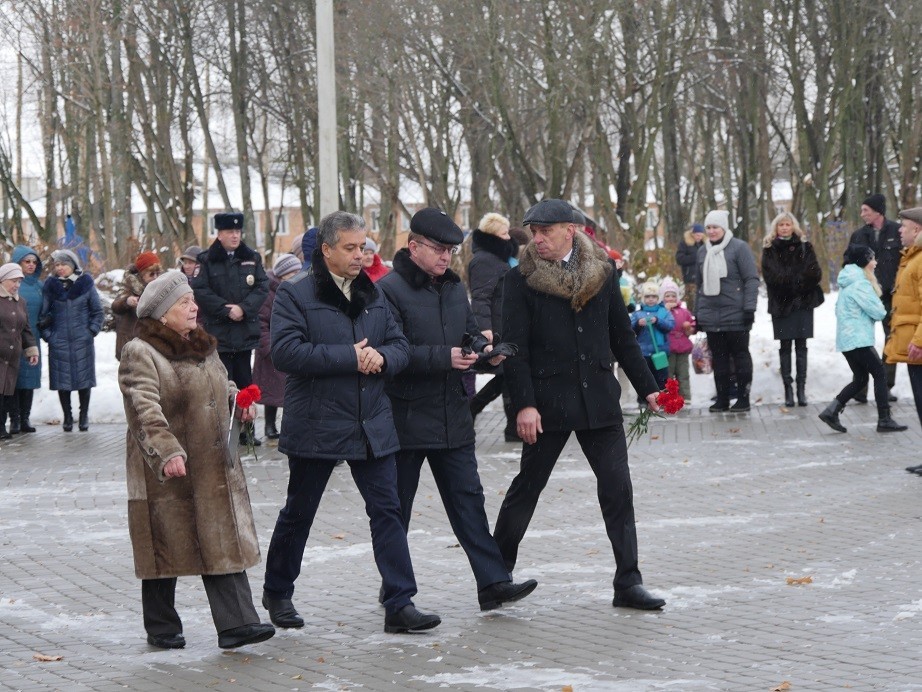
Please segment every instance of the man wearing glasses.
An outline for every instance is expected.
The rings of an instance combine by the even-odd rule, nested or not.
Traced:
[[[463,238],[463,232],[445,212],[430,207],[418,211],[411,220],[408,247],[396,252],[392,272],[377,282],[410,345],[410,364],[385,386],[392,407],[401,449],[397,454],[398,493],[404,526],[408,530],[422,464],[427,458],[453,530],[467,556],[476,579],[480,610],[490,610],[527,596],[538,585],[533,579],[516,585],[490,532],[474,449],[475,439],[473,421],[460,375],[478,362],[478,354],[491,348],[480,332],[459,276],[448,267]],[[490,362],[495,365],[501,361],[501,355]]]
[[[252,384],[251,355],[260,338],[259,310],[268,294],[268,279],[259,254],[242,242],[243,213],[217,213],[213,219],[218,239],[198,257],[199,265],[191,283],[205,330],[217,338],[219,355],[228,372],[228,377],[241,389]],[[246,432],[242,432],[240,442],[245,443]]]

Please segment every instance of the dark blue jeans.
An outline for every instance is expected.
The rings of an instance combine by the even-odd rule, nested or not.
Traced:
[[[347,460],[354,480],[365,502],[365,509],[369,519],[375,561],[382,578],[385,611],[391,615],[410,603],[417,590],[397,493],[395,456],[391,454],[381,458],[364,460]],[[264,590],[269,597],[275,599],[292,598],[294,583],[300,573],[305,546],[324,490],[335,465],[335,460],[301,458],[292,456],[289,460],[290,475],[286,505],[280,512],[267,554]]]
[[[845,358],[853,374],[853,380],[842,389],[836,398],[843,406],[853,397],[868,385],[870,376],[874,378],[874,391],[876,404],[879,409],[889,408],[889,391],[886,371],[879,355],[873,347],[868,346],[847,351],[842,354]]]

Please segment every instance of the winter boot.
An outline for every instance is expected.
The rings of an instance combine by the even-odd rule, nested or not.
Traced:
[[[839,419],[839,413],[844,409],[844,405],[840,403],[838,399],[834,399],[819,415],[820,419],[836,431],[844,433],[848,431],[841,423]]]
[[[908,429],[906,425],[901,425],[892,419],[889,407],[878,407],[878,417],[877,432],[895,432],[904,431]]]
[[[32,389],[19,389],[18,392],[18,401],[20,416],[20,429],[22,433],[32,433],[36,432],[36,428],[31,425],[30,418],[34,392]]]
[[[18,405],[18,399],[15,394],[6,398],[10,423],[9,434],[13,435],[21,433],[21,420]]]
[[[11,439],[12,435],[6,428],[6,423],[7,415],[5,405],[5,401],[7,397],[0,396],[0,440]]]
[[[738,374],[737,379],[737,386],[738,396],[736,401],[729,409],[731,413],[747,412],[750,411],[750,399],[751,377],[746,377],[742,375]]]
[[[793,382],[791,374],[791,367],[792,363],[790,350],[781,349],[779,352],[780,360],[780,373],[782,378],[784,389],[784,405],[792,408],[795,404],[794,399]]]
[[[71,402],[71,391],[67,390],[59,390],[59,400],[61,404],[63,415],[62,427],[65,432],[71,432],[73,429],[73,418]]]
[[[796,365],[796,384],[797,400],[798,406],[804,407],[808,405],[805,393],[805,384],[807,369],[807,348],[796,349],[795,355]]]
[[[729,391],[729,377],[726,373],[721,376],[715,376],[715,383],[717,390],[717,394],[713,404],[709,408],[709,412],[724,412],[728,411],[730,407],[728,389]]]
[[[264,432],[267,439],[271,440],[278,439],[280,436],[276,426],[277,412],[278,408],[274,406],[267,406],[265,407],[265,423]]]
[[[89,426],[88,421],[88,412],[91,390],[89,387],[78,391],[79,404],[80,408],[78,426],[80,431],[88,431]]]

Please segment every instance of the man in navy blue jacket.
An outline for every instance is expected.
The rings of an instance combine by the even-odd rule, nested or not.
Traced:
[[[304,271],[279,287],[271,321],[271,356],[276,368],[286,373],[285,410],[293,413],[283,417],[279,449],[289,456],[290,477],[286,504],[279,515],[267,555],[263,603],[276,627],[297,628],[304,624],[291,601],[309,532],[323,492],[337,460],[347,460],[369,515],[375,560],[382,577],[386,633],[416,632],[438,626],[439,616],[418,612],[411,601],[417,590],[397,494],[395,454],[399,447],[390,404],[384,392],[384,374],[392,375],[407,366],[410,350],[383,298],[362,270],[365,225],[361,217],[336,211],[321,220],[310,273]]]

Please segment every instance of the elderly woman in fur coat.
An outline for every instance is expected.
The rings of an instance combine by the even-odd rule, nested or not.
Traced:
[[[788,212],[782,212],[772,221],[769,232],[764,238],[761,265],[768,296],[768,312],[772,316],[774,337],[781,342],[779,351],[785,406],[794,406],[791,348],[793,342],[796,361],[797,404],[806,407],[805,383],[807,368],[807,339],[813,338],[813,310],[824,302],[824,295],[820,285],[822,273],[813,245],[804,239],[804,234],[796,218]]]
[[[13,433],[6,430],[6,418],[8,413],[18,412],[18,400],[15,395],[21,355],[25,357],[30,365],[37,365],[39,352],[29,324],[29,319],[25,302],[19,297],[19,288],[24,277],[21,267],[17,262],[0,265],[0,440],[10,439]]]
[[[142,581],[142,606],[148,642],[153,646],[167,649],[185,647],[180,618],[174,607],[176,578],[201,574],[218,634],[218,647],[233,648],[266,640],[275,634],[273,626],[261,623],[253,605],[245,569],[259,562],[259,549],[245,479],[236,444],[228,445],[228,432],[236,390],[218,356],[216,340],[196,324],[197,309],[191,288],[182,272],[169,271],[145,287],[137,306],[138,336],[124,347],[118,374],[128,425],[127,447],[128,517],[136,574]],[[235,411],[242,423],[253,420],[255,407]]]

